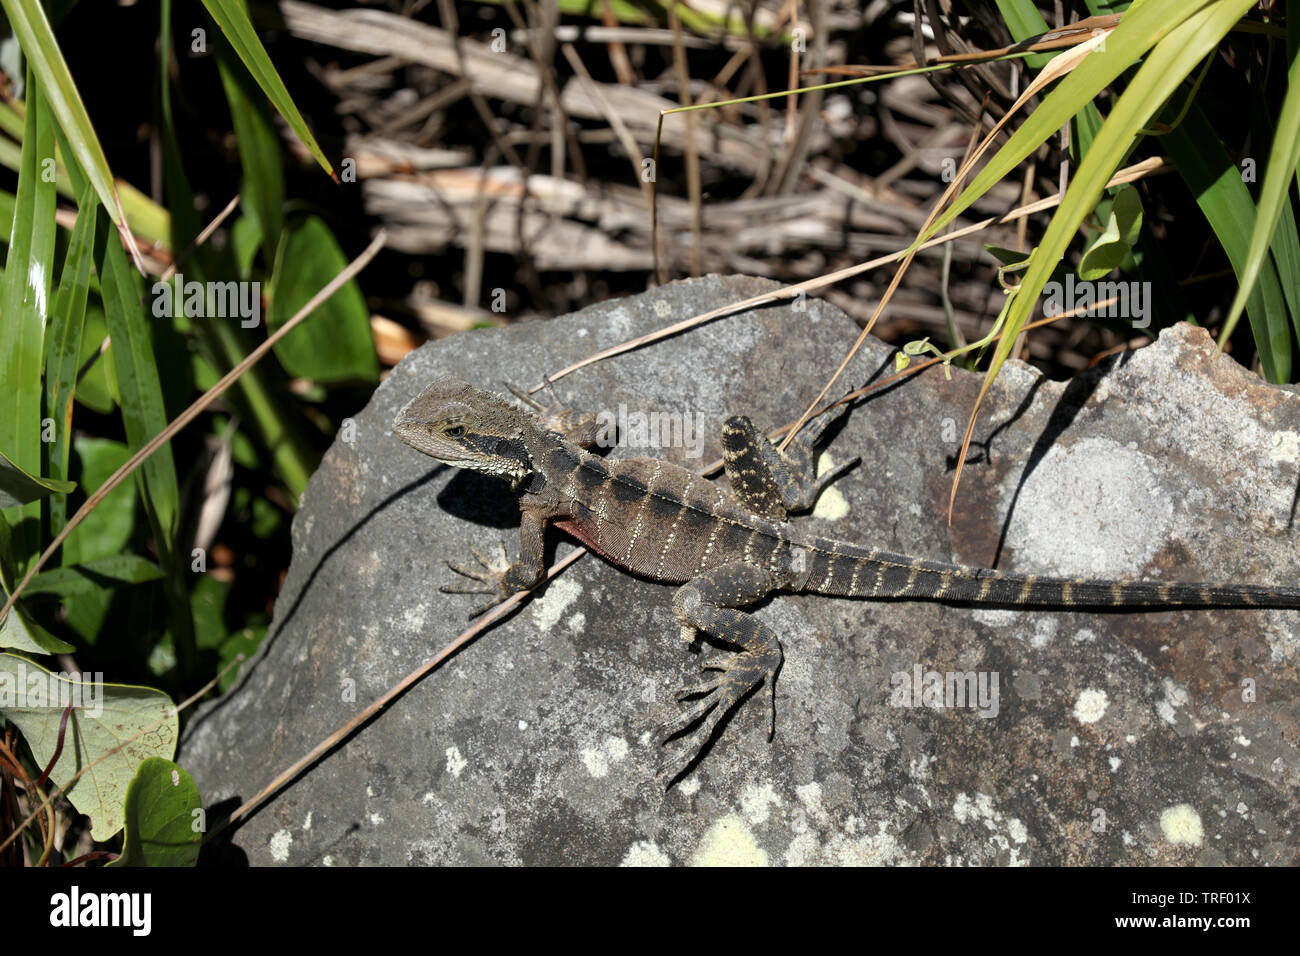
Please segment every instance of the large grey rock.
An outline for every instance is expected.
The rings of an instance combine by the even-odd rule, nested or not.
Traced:
[[[768,701],[755,695],[736,713],[696,771],[667,793],[656,783],[656,725],[676,712],[675,690],[697,680],[699,657],[680,641],[667,586],[637,579],[589,554],[313,767],[233,832],[233,843],[253,864],[632,863],[693,862],[999,864],[1294,863],[1300,779],[1296,612],[1227,610],[1081,614],[779,595],[755,612],[783,635],[786,661],[777,684],[777,738],[767,741]],[[981,414],[951,527],[945,514],[959,442],[981,378],[932,370],[857,407],[829,446],[831,459],[863,458],[802,521],[817,533],[940,559],[1044,573],[1296,585],[1300,399],[1216,355],[1204,331],[1185,326],[1066,385],[1012,362],[1004,369]],[[356,417],[355,441],[335,443],[310,485],[294,525],[294,558],[265,649],[241,685],[190,727],[181,755],[210,804],[246,798],[461,631],[474,598],[438,592],[453,576],[442,562],[505,542],[516,553],[513,504],[503,484],[448,469],[408,449],[389,430],[397,410],[433,378],[451,374],[499,391],[504,379],[524,386],[599,349],[771,287],[764,279],[707,278],[596,306],[559,320],[457,335],[409,355]],[[556,387],[577,408],[688,413],[704,421],[703,458],[670,447],[661,454],[697,467],[718,457],[717,429],[728,411],[746,411],[764,425],[791,421],[846,353],[858,330],[839,310],[814,300],[802,314],[783,305],[733,317],[579,371]],[[996,709],[892,707],[897,682],[919,670],[998,678]],[[892,350],[869,339],[852,376],[892,370]]]

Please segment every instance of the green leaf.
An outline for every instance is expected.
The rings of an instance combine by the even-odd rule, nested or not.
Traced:
[[[74,482],[31,476],[0,452],[0,508],[14,507],[34,502],[53,494],[66,494],[77,488]]]
[[[1096,51],[1065,76],[954,201],[918,239],[915,246],[939,233],[1074,116],[1086,107],[1097,94],[1117,78],[1121,73],[1204,4],[1187,0],[1148,0],[1139,8],[1131,9],[1107,38],[1104,51]],[[1128,147],[1126,142],[1119,151],[1107,155],[1113,170]],[[1153,111],[1163,99],[1149,105]]]
[[[56,191],[47,173],[53,161],[54,145],[52,122],[36,84],[29,81],[29,99],[15,210],[0,294],[0,384],[5,398],[5,411],[0,416],[0,451],[28,475],[40,475],[42,468],[41,427],[42,401],[43,339],[47,318],[54,256]],[[23,508],[21,521],[15,511],[14,559],[21,565],[38,551],[39,504]]]
[[[1094,238],[1085,251],[1078,269],[1079,276],[1086,281],[1094,281],[1102,278],[1117,268],[1138,241],[1141,230],[1143,213],[1139,194],[1130,184],[1120,188],[1111,201],[1099,205],[1098,210],[1102,211],[1105,206],[1106,224],[1104,230]]]
[[[1016,42],[1048,32],[1050,28],[1034,4],[1029,0],[996,0],[999,11],[1012,37]],[[1047,53],[1036,53],[1024,58],[1026,65],[1031,69],[1037,70],[1042,67],[1053,54]]]
[[[93,201],[93,194],[88,183],[82,192],[77,219],[66,253],[45,342],[45,412],[56,428],[53,443],[47,446],[48,470],[53,478],[67,477],[71,446],[71,427],[73,406],[92,270],[97,206]],[[66,522],[66,501],[57,500],[51,503],[51,533],[58,534]]]
[[[29,617],[24,609],[21,602],[15,605],[0,624],[0,648],[9,648],[39,655],[47,655],[72,653],[76,650],[74,646],[55,637]],[[11,591],[7,584],[0,582],[0,602],[7,601]]]
[[[118,554],[128,547],[136,520],[136,491],[126,482],[113,490],[70,534],[63,546],[64,561],[69,564],[84,563]],[[89,495],[97,491],[110,476],[130,458],[130,451],[124,444],[108,439],[79,437],[74,440],[74,449],[84,493]]]
[[[1300,82],[1293,65],[1286,96],[1276,118],[1275,129],[1253,226],[1250,244],[1238,289],[1218,340],[1221,347],[1230,336],[1246,304],[1249,294],[1260,274],[1285,204],[1290,202],[1288,191],[1300,160]],[[1284,369],[1273,355],[1277,377],[1269,377],[1274,383],[1289,379],[1289,365]]]
[[[1010,353],[1050,273],[1066,249],[1085,216],[1095,207],[1120,158],[1125,155],[1137,134],[1182,81],[1219,42],[1251,5],[1250,0],[1215,0],[1186,18],[1154,47],[1108,117],[1049,224],[1016,296],[1012,300],[1005,330],[994,355],[981,392],[981,399]],[[1145,14],[1156,14],[1170,5],[1159,0],[1147,0],[1140,10],[1127,15],[1112,36],[1103,60],[1128,47],[1114,41],[1125,27]],[[1070,78],[1087,66],[1085,62]]]
[[[0,0],[32,71],[37,78],[39,87],[59,125],[66,134],[77,161],[89,179],[114,224],[134,252],[134,241],[124,223],[122,210],[110,168],[75,84],[39,0]],[[52,145],[48,152],[41,148],[41,156],[54,158]],[[34,89],[29,92],[28,111],[32,110]]]
[[[24,591],[24,597],[40,594],[53,594],[63,598],[74,595],[91,593],[100,588],[142,583],[163,578],[165,573],[155,563],[137,555],[121,554],[96,559],[79,564],[42,572],[35,576]]]
[[[246,281],[251,277],[253,260],[262,241],[262,230],[257,218],[248,214],[238,217],[231,230],[231,245],[235,260],[239,278]]]
[[[164,867],[193,866],[197,862],[203,836],[202,805],[198,789],[191,776],[175,762],[150,756],[141,763],[127,790],[125,808],[123,852],[110,866],[147,866]]]
[[[249,20],[243,0],[204,0],[205,7],[243,63],[264,93],[323,170],[335,178],[333,167],[327,160],[289,94]]]
[[[279,143],[264,100],[249,88],[248,77],[228,62],[229,54],[219,49],[217,59],[219,71],[229,105],[243,172],[243,180],[240,191],[242,209],[257,222],[261,233],[265,262],[269,268],[273,262],[283,225],[283,207],[285,199],[285,187]]]
[[[288,374],[324,383],[348,380],[377,381],[378,364],[369,323],[369,311],[355,279],[347,283],[317,309],[311,320],[297,327],[274,346],[276,354]],[[268,318],[268,333],[276,330],[346,266],[347,260],[327,225],[319,217],[309,216],[286,230],[277,259]]]
[[[1162,141],[1177,164],[1179,174],[1193,194],[1240,282],[1249,250],[1250,228],[1254,218],[1254,205],[1241,173],[1221,143],[1213,124],[1199,106],[1194,103],[1182,122],[1163,137]],[[1289,365],[1290,339],[1286,319],[1287,305],[1280,278],[1271,260],[1265,259],[1260,275],[1247,300],[1247,310],[1255,342],[1266,375],[1272,378]]]
[[[120,244],[112,240],[100,229],[98,246],[103,250],[100,271],[104,308],[113,345],[111,351],[117,382],[123,422],[129,447],[136,452],[163,430],[167,423],[158,368],[154,357],[153,344],[138,277],[129,267]],[[170,447],[164,446],[147,459],[136,473],[141,479],[141,494],[160,548],[168,549],[175,526],[179,495],[177,479]]]
[[[79,811],[91,817],[93,839],[105,841],[122,828],[126,791],[140,764],[149,757],[172,758],[178,735],[178,712],[168,696],[152,688],[78,680],[51,672],[18,655],[0,654],[0,714],[19,728],[37,764],[43,768],[54,758],[63,711],[70,701],[74,706],[64,734],[63,748],[50,776]],[[85,769],[73,783],[68,781]]]

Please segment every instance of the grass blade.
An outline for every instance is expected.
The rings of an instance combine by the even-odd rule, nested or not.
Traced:
[[[296,107],[249,20],[243,0],[203,0],[205,7],[266,97],[277,110],[320,166],[337,182],[337,177],[331,165],[308,128],[305,120]]]

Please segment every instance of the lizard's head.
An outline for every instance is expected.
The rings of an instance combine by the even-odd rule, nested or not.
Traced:
[[[533,465],[523,438],[528,425],[526,415],[495,395],[474,388],[456,379],[444,378],[431,384],[401,410],[394,424],[394,432],[411,447],[447,464],[506,479],[517,487],[533,472]]]

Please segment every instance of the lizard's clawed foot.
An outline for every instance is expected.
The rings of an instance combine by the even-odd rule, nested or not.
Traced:
[[[440,589],[443,593],[492,595],[492,599],[477,607],[468,614],[471,619],[480,615],[508,598],[511,592],[505,587],[505,576],[510,567],[507,551],[504,542],[499,542],[500,555],[492,558],[475,548],[470,548],[471,553],[480,566],[478,570],[457,565],[449,561],[446,562],[450,570],[478,584],[455,583],[442,585]]]
[[[703,672],[718,672],[717,676],[679,691],[675,697],[679,701],[699,697],[675,717],[663,723],[659,728],[665,748],[657,775],[664,786],[669,786],[683,774],[704,750],[719,723],[755,685],[764,682],[770,671],[769,663],[757,655],[742,653],[727,659],[710,661],[700,666]],[[675,740],[670,739],[689,730],[685,735]]]

